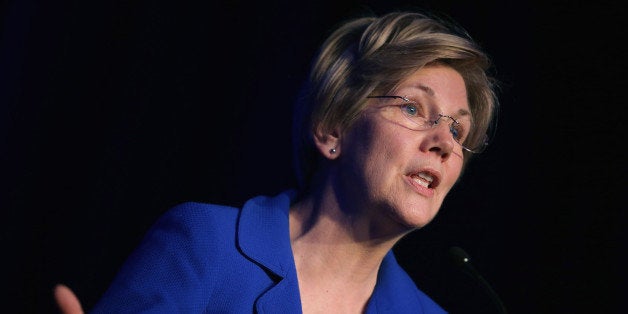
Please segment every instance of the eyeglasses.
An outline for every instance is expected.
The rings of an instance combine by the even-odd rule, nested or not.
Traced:
[[[429,115],[428,108],[421,104],[413,101],[403,96],[387,95],[385,96],[367,96],[367,98],[374,98],[383,99],[385,98],[398,100],[398,103],[389,104],[386,106],[395,106],[401,109],[402,114],[411,124],[404,124],[410,129],[419,131],[431,129],[439,124],[442,118],[446,118],[450,120],[449,126],[449,131],[452,135],[453,139],[466,151],[473,153],[482,153],[488,144],[488,138],[486,135],[477,143],[465,143],[468,132],[468,127],[451,116],[447,115],[439,114],[435,120],[430,120]]]

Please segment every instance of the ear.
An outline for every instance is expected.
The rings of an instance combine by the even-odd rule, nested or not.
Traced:
[[[316,146],[321,154],[326,158],[331,160],[335,159],[339,156],[340,152],[340,132],[338,128],[334,128],[334,129],[330,131],[326,131],[320,126],[315,129],[314,135],[314,141]]]

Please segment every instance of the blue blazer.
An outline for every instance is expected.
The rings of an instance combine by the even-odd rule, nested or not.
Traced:
[[[187,202],[174,207],[157,220],[135,251],[128,257],[108,289],[89,313],[302,313],[295,265],[290,243],[288,220],[289,207],[295,193],[290,190],[273,197],[260,196],[250,199],[241,209],[218,205]],[[413,281],[398,264],[391,250],[384,259],[380,268],[376,285],[367,307],[367,313],[446,313],[443,309],[416,287]]]

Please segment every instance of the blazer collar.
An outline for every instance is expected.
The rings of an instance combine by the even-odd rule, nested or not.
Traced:
[[[288,216],[290,204],[296,193],[292,190],[289,190],[272,197],[266,196],[258,196],[247,201],[244,205],[241,211],[239,220],[237,238],[238,244],[243,253],[263,266],[267,268],[280,277],[284,277],[291,271],[295,271],[294,261],[290,242],[289,231],[289,220]]]
[[[257,313],[302,313],[297,274],[290,242],[289,225],[289,207],[296,194],[292,189],[273,197],[259,196],[246,202],[241,211],[238,223],[237,241],[242,253],[266,270],[276,284],[259,296],[255,304]]]

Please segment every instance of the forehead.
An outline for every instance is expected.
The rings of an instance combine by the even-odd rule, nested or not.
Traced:
[[[410,75],[400,83],[395,93],[399,95],[406,96],[411,99],[417,99],[438,107],[440,111],[450,114],[466,115],[469,111],[469,107],[465,82],[461,75],[455,70],[450,67],[443,65],[431,65],[422,68]]]

